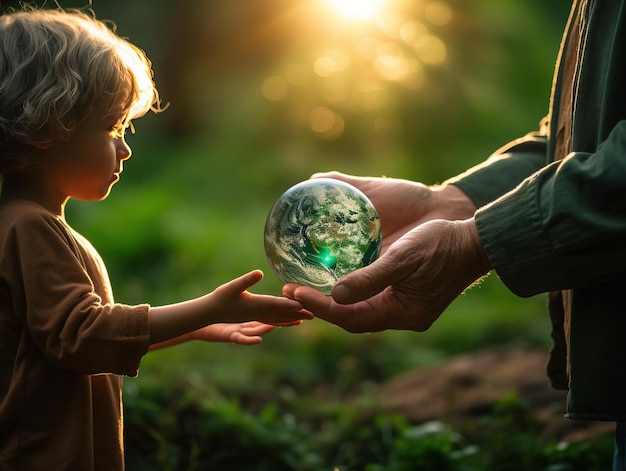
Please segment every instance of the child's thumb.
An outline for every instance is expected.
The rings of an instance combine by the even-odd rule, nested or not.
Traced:
[[[234,294],[238,294],[244,292],[255,284],[259,282],[264,276],[262,271],[257,269],[247,273],[229,282],[222,286],[222,289],[226,291]]]

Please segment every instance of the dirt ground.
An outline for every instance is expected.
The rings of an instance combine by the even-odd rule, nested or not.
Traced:
[[[575,421],[564,418],[566,392],[551,389],[545,372],[548,355],[546,351],[511,349],[493,349],[456,357],[439,366],[407,373],[391,380],[380,386],[379,393],[382,411],[402,413],[413,422],[418,423],[431,420],[442,420],[454,426],[459,426],[490,412],[494,406],[503,396],[515,392],[520,400],[529,405],[532,420],[540,425],[542,437],[548,440],[571,442],[587,439],[598,434],[611,433],[614,428],[613,422],[597,422]]]

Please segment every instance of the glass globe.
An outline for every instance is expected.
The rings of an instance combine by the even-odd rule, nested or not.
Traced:
[[[265,224],[264,239],[265,250],[270,266],[283,283],[296,283],[312,287],[326,294],[330,294],[331,288],[339,278],[376,260],[379,256],[382,243],[382,229],[378,213],[368,198],[359,190],[353,186],[335,179],[319,178],[301,182],[288,189],[276,202],[269,213]]]

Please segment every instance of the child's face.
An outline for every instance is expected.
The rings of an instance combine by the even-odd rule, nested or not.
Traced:
[[[118,181],[123,168],[122,162],[131,157],[131,151],[124,139],[124,130],[122,124],[124,116],[122,111],[115,111],[106,115],[96,110],[90,114],[88,118],[76,127],[69,140],[56,143],[46,151],[51,154],[44,157],[46,161],[45,166],[55,193],[63,199],[72,198],[84,200],[100,200],[107,197],[113,184]]]

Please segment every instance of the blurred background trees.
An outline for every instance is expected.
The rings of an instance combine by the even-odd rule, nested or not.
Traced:
[[[360,175],[386,175],[436,184],[481,161],[501,145],[534,129],[547,111],[552,71],[568,6],[534,1],[500,3],[488,0],[369,0],[365,1],[335,0],[184,0],[174,3],[161,0],[92,0],[97,17],[115,22],[119,33],[141,46],[153,61],[157,85],[169,110],[136,121],[137,133],[127,138],[135,154],[110,198],[104,204],[78,203],[71,207],[73,222],[89,234],[108,258],[120,300],[161,302],[202,292],[244,270],[267,267],[262,251],[262,229],[266,213],[283,190],[313,173],[332,169]],[[262,289],[279,292],[280,287],[269,272]],[[75,1],[59,3],[66,6],[84,5]]]

